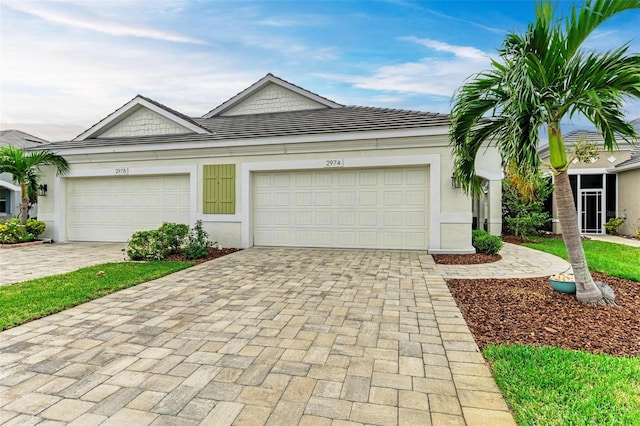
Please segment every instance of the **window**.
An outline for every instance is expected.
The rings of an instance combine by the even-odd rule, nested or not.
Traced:
[[[0,188],[0,213],[10,213],[10,207],[9,203],[10,197],[10,191],[6,189],[2,188]]]
[[[235,214],[235,164],[219,164],[217,165],[205,165],[203,171],[203,214]]]

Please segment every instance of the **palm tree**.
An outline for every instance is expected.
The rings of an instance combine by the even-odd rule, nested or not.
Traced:
[[[505,166],[516,164],[522,176],[533,175],[540,167],[541,161],[537,151],[540,126],[547,126],[550,155],[549,169],[555,174],[555,198],[563,237],[575,275],[578,300],[587,303],[613,303],[612,299],[596,285],[588,270],[578,226],[577,216],[567,170],[572,160],[563,141],[560,123],[564,117],[580,114],[588,118],[602,134],[605,148],[610,151],[617,147],[616,136],[632,144],[637,136],[632,125],[624,118],[623,105],[627,98],[640,97],[640,55],[633,53],[629,54],[627,45],[605,53],[587,52],[582,46],[585,40],[602,22],[623,11],[640,8],[640,0],[587,0],[582,8],[573,7],[571,16],[561,21],[555,18],[552,5],[547,1],[536,3],[536,21],[529,25],[524,35],[509,33],[499,51],[500,61],[493,60],[491,69],[477,74],[457,91],[451,114],[451,144],[454,156],[454,177],[468,193],[477,193],[480,182],[475,172],[475,157],[484,144],[495,144],[501,153]]]
[[[69,170],[69,166],[67,162],[63,157],[48,150],[32,151],[26,152],[14,146],[10,145],[8,146],[0,147],[0,173],[10,173],[15,183],[21,187],[21,223],[26,224],[28,213],[29,198],[34,196],[37,189],[37,184],[41,166],[55,166],[58,175],[65,175]]]

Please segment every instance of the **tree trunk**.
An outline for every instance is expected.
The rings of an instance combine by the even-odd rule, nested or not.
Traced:
[[[21,221],[22,225],[25,225],[27,221],[28,217],[28,195],[27,186],[26,182],[22,182],[20,183],[21,189]]]
[[[563,238],[573,270],[576,282],[576,299],[582,302],[595,304],[603,302],[603,296],[590,274],[585,256],[578,224],[576,209],[568,175],[566,171],[561,171],[555,177],[555,199]]]

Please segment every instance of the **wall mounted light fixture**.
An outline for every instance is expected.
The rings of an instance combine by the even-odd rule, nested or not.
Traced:
[[[41,196],[46,196],[48,188],[47,189],[47,184],[40,184],[38,187],[38,195]]]
[[[453,189],[457,189],[460,188],[455,177],[456,176],[451,176],[451,185]]]

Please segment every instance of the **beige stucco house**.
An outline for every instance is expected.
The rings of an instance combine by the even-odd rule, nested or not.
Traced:
[[[578,214],[579,226],[583,234],[606,234],[604,225],[610,218],[621,217],[625,218],[625,222],[619,230],[621,234],[634,235],[640,226],[640,147],[634,147],[623,141],[619,141],[617,150],[610,152],[603,149],[603,140],[600,134],[594,131],[585,131],[580,130],[569,133],[565,138],[566,145],[570,147],[574,145],[579,138],[597,144],[601,149],[599,158],[586,164],[575,159],[568,171]],[[539,152],[543,161],[548,161],[549,156],[548,145]],[[631,122],[640,134],[640,118]],[[554,232],[560,232],[559,225],[555,219],[554,224]],[[558,217],[554,206],[553,216]]]
[[[471,242],[472,222],[483,224],[494,234],[501,234],[501,167],[497,149],[483,150],[478,162],[478,174],[485,180],[486,196],[474,201],[452,185],[453,160],[448,145],[448,115],[402,110],[342,105],[269,74],[200,118],[191,118],[145,97],[139,95],[71,141],[52,143],[46,147],[64,156],[70,165],[70,174],[58,178],[51,172],[41,181],[48,184],[48,195],[39,199],[39,218],[47,223],[48,236],[59,241],[126,241],[134,231],[155,228],[165,221],[190,223],[201,219],[211,238],[226,246],[245,247],[257,246],[341,247],[427,250],[432,253],[473,253]]]
[[[0,173],[0,221],[4,221],[13,217],[17,217],[20,215],[21,195],[21,188],[14,183],[12,176],[8,173]],[[15,129],[9,129],[0,131],[0,146],[6,146],[11,145],[18,148],[36,148],[40,147],[48,141]],[[37,215],[37,205],[33,205],[29,212],[30,217]]]

